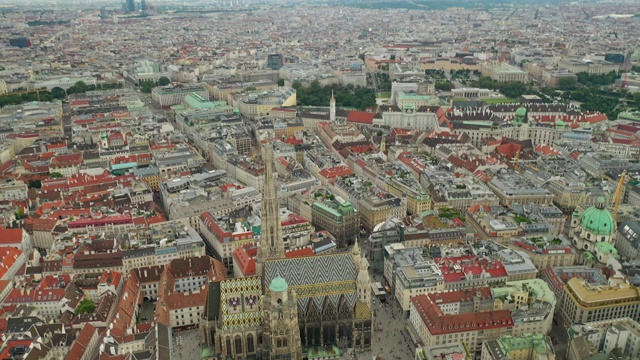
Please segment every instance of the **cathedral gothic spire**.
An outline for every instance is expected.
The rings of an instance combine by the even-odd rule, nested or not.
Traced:
[[[273,170],[273,148],[270,140],[266,140],[264,161],[265,165],[264,180],[264,188],[262,200],[261,219],[261,232],[256,261],[256,275],[262,275],[262,266],[266,260],[277,259],[281,259],[285,257],[285,252],[280,219],[279,214],[279,208]]]

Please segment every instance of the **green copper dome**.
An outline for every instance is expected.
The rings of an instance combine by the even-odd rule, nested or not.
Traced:
[[[515,113],[516,116],[520,116],[522,117],[526,116],[527,110],[526,108],[522,107],[521,107],[517,109]]]
[[[107,135],[105,131],[102,131],[100,135],[100,136],[102,139],[106,139],[107,137]]]
[[[271,282],[269,286],[270,291],[275,292],[283,292],[287,290],[288,289],[288,285],[285,279],[283,278],[278,274]]]
[[[614,233],[615,229],[615,223],[612,214],[605,207],[605,199],[599,196],[597,205],[589,208],[583,213],[580,221],[581,227],[597,235],[610,235]]]
[[[565,127],[566,125],[566,123],[562,120],[559,118],[556,121],[556,126],[559,127]]]
[[[521,125],[524,121],[526,119],[527,109],[523,107],[521,107],[516,110],[513,121],[517,125]]]

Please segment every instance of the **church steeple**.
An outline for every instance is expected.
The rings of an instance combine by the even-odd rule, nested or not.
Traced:
[[[370,278],[368,270],[369,266],[369,262],[365,257],[361,257],[360,261],[357,265],[358,269],[357,286],[363,290],[367,290],[371,284]],[[361,296],[361,300],[368,303],[369,295],[369,291],[362,291]]]
[[[262,199],[261,222],[261,234],[257,253],[256,264],[256,275],[262,275],[262,266],[266,260],[275,259],[280,259],[285,257],[285,253],[281,225],[279,214],[279,208],[274,178],[273,163],[273,148],[270,140],[266,140],[266,145],[264,161],[265,165],[264,180],[264,190]]]
[[[335,99],[333,89],[330,101],[330,120],[331,122],[335,122],[336,120],[336,101]]]
[[[357,236],[356,235],[354,245],[351,251],[352,253],[353,258],[355,265],[356,263],[357,267],[360,261],[361,252],[360,249]]]

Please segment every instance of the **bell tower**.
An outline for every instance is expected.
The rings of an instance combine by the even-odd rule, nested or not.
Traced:
[[[278,274],[270,283],[267,293],[261,297],[261,307],[264,312],[263,316],[264,322],[263,342],[268,359],[281,359],[302,360],[302,352],[298,316],[296,294],[294,290],[288,288],[287,281]]]

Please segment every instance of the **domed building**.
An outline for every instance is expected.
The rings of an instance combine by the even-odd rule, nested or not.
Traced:
[[[571,228],[573,244],[578,251],[578,262],[585,263],[596,262],[607,264],[611,257],[615,258],[619,257],[615,248],[612,244],[615,240],[616,224],[612,214],[606,207],[606,201],[604,197],[599,197],[595,206],[590,207],[581,213],[577,208],[573,213],[571,221]]]
[[[513,123],[518,126],[522,126],[522,124],[526,122],[527,118],[527,109],[523,107],[519,107],[516,111],[514,115]]]

